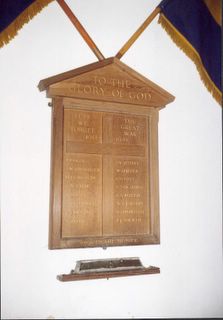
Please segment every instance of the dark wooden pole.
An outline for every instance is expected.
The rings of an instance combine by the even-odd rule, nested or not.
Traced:
[[[69,7],[64,0],[57,0],[58,3],[70,20],[76,28],[83,38],[90,48],[94,53],[98,59],[99,60],[104,60],[105,58],[91,38],[77,18],[73,13]]]
[[[144,22],[131,37],[124,45],[119,51],[116,55],[117,58],[120,59],[132,45],[138,38],[141,34],[146,28],[153,20],[157,15],[161,11],[159,7],[156,7],[146,20]]]

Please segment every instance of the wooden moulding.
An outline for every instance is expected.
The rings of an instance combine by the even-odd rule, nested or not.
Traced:
[[[57,276],[57,279],[62,282],[69,281],[87,280],[94,279],[110,278],[128,276],[142,275],[155,274],[160,273],[160,269],[158,267],[150,266],[146,268],[143,266],[139,258],[117,258],[113,259],[89,260],[83,260],[77,261],[75,269],[68,274],[62,274]]]
[[[48,97],[52,98],[52,141],[51,164],[51,191],[49,245],[49,249],[117,246],[155,244],[160,244],[159,217],[158,145],[158,122],[159,110],[175,99],[172,95],[115,58],[111,58],[39,81],[39,90],[46,90]],[[152,269],[142,271],[150,273]]]

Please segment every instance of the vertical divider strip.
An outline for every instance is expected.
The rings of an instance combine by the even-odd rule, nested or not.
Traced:
[[[113,231],[113,158],[112,154],[104,154],[103,157],[103,193],[103,229],[102,227],[103,232],[103,236],[110,235],[112,235]],[[102,125],[103,131],[103,143],[112,143],[112,124],[113,118],[111,114],[106,114],[106,112],[103,116],[103,127]]]

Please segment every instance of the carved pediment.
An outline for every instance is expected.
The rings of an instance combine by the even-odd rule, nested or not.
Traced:
[[[47,89],[47,93],[48,97],[53,97],[57,96],[66,97],[81,98],[91,100],[104,101],[108,101],[155,107],[162,107],[174,100],[174,97],[166,91],[115,58],[110,58],[102,61],[85,66],[41,81],[39,85],[40,90]]]

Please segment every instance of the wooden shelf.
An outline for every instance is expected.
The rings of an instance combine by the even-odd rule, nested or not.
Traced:
[[[137,258],[122,258],[120,259],[114,259],[92,260],[82,260],[77,262],[75,269],[68,274],[62,274],[57,276],[57,279],[62,282],[69,281],[87,280],[96,279],[119,277],[139,275],[143,275],[154,274],[160,273],[160,268],[152,266],[146,268],[142,265],[140,260]]]

